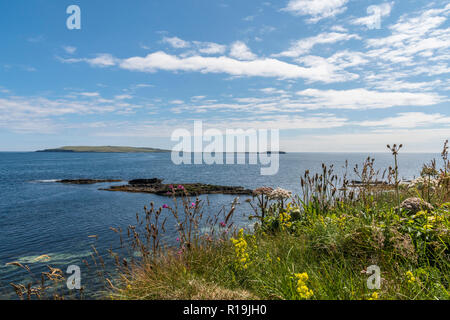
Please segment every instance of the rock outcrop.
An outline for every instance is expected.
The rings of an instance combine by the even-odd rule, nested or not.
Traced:
[[[130,180],[128,185],[112,186],[100,190],[113,191],[117,191],[139,193],[150,193],[165,196],[180,196],[186,194],[190,196],[195,196],[203,194],[222,194],[245,195],[251,195],[253,191],[239,186],[223,186],[198,183],[178,184],[175,183],[171,184],[163,184],[161,179],[155,178],[150,179],[138,179]]]
[[[64,179],[62,180],[57,180],[56,182],[60,183],[71,184],[94,184],[99,183],[116,182],[120,182],[123,180],[117,179]]]
[[[416,198],[409,198],[403,201],[400,206],[401,209],[408,212],[412,215],[417,213],[420,211],[431,211],[433,210],[433,206],[429,203],[419,198],[414,197]]]

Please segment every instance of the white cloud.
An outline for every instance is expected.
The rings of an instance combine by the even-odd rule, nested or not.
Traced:
[[[184,56],[195,55],[200,53],[208,55],[223,54],[226,50],[227,46],[212,42],[191,41],[192,42],[181,39],[177,37],[164,37],[162,40],[163,43],[167,43],[174,48],[178,49],[182,49],[191,48],[191,49],[183,54]]]
[[[148,84],[138,84],[134,86],[137,88],[147,88],[154,87],[154,85]]]
[[[254,60],[258,57],[257,56],[251,52],[251,51],[244,42],[240,41],[235,41],[231,46],[230,52],[230,56],[240,60]]]
[[[202,42],[194,41],[194,43],[198,48],[198,52],[205,54],[223,54],[226,50],[226,46],[215,43],[209,42]]]
[[[270,87],[269,88],[265,88],[258,90],[261,91],[262,93],[269,94],[285,94],[286,92],[286,91]]]
[[[365,59],[363,54],[359,52],[353,52],[345,50],[337,52],[329,58],[325,58],[318,56],[305,56],[295,59],[295,61],[309,67],[321,68],[328,71],[330,75],[330,79],[336,79],[336,81],[344,81],[355,80],[359,78],[359,75],[357,74],[345,71],[346,68],[353,68],[362,65],[367,64],[369,61]]]
[[[373,85],[374,88],[385,90],[401,90],[418,91],[416,90],[425,91],[437,90],[441,86],[445,84],[440,80],[431,81],[427,82],[409,82],[397,80],[389,79],[378,81],[372,81],[368,78],[368,83]]]
[[[357,124],[366,127],[380,127],[403,128],[415,128],[423,126],[436,125],[442,124],[445,125],[450,126],[450,117],[437,113],[431,114],[427,114],[420,112],[410,112],[406,113],[400,113],[394,117],[389,117],[384,119],[378,120],[363,121]]]
[[[347,120],[346,118],[340,118],[332,115],[324,116],[303,116],[295,115],[293,116],[281,115],[243,119],[239,117],[225,119],[221,118],[209,119],[203,123],[203,130],[210,128],[218,129],[223,132],[228,129],[265,129],[270,128],[282,130],[294,130],[336,128],[344,126]],[[139,122],[116,124],[108,130],[102,129],[99,135],[106,136],[150,137],[166,137],[170,136],[174,128],[185,128],[188,130],[192,130],[194,118],[181,119],[183,120],[174,119],[156,122],[143,121]]]
[[[190,43],[181,39],[177,37],[164,37],[162,40],[163,43],[167,43],[173,47],[176,48],[185,48],[190,46]]]
[[[206,98],[206,96],[200,95],[196,96],[192,96],[191,99],[191,100],[195,101],[202,100]]]
[[[80,93],[79,94],[79,95],[87,97],[97,97],[101,95],[97,92],[82,92]]]
[[[425,58],[439,60],[439,56],[448,54],[448,48],[450,47],[449,28],[439,28],[447,19],[446,15],[450,14],[450,4],[442,9],[429,9],[413,15],[405,15],[401,17],[397,23],[389,27],[392,35],[382,38],[367,39],[367,46],[373,49],[366,54],[375,59],[380,59],[386,61],[386,63],[403,64],[410,67],[417,64]]]
[[[345,33],[349,31],[344,27],[340,25],[335,25],[331,27],[330,30],[332,31]]]
[[[59,60],[64,63],[72,63],[85,62],[91,65],[91,66],[102,67],[108,67],[116,65],[118,59],[114,58],[111,54],[99,54],[94,58],[70,58],[66,59],[58,57]]]
[[[342,33],[337,32],[333,32],[329,33],[322,33],[316,36],[307,38],[301,39],[292,43],[291,47],[287,50],[273,56],[298,57],[309,52],[315,46],[319,44],[330,44],[342,41],[347,41],[353,39],[360,39],[359,35],[353,34]]]
[[[349,0],[290,0],[287,6],[281,10],[293,13],[291,14],[302,16],[307,15],[312,17],[307,21],[314,23],[324,18],[334,17],[339,14],[344,12],[346,9],[345,5]]]
[[[171,100],[169,103],[173,104],[178,105],[184,104],[184,101],[182,100]]]
[[[394,3],[392,2],[390,3],[385,3],[378,5],[372,5],[367,8],[367,12],[369,15],[365,17],[359,18],[352,21],[351,23],[357,25],[364,25],[370,29],[379,29],[381,22],[381,18],[389,16],[391,12],[392,7]]]
[[[116,95],[114,98],[118,100],[124,100],[131,99],[134,97],[131,95],[127,94],[123,94],[121,95]]]
[[[95,66],[104,67],[113,66],[116,64],[116,60],[112,55],[108,54],[99,54],[98,56],[92,59],[88,59],[87,62],[92,65]]]
[[[76,52],[77,48],[72,46],[63,46],[64,51],[69,54],[74,54]]]
[[[297,94],[308,99],[309,103],[317,108],[346,109],[353,109],[358,110],[388,108],[398,106],[425,106],[434,105],[444,101],[443,98],[434,93],[421,93],[399,92],[388,92],[372,91],[361,88],[360,89],[340,90],[328,90],[308,89],[297,92]]]
[[[309,152],[366,152],[369,154],[376,152],[387,152],[386,145],[396,143],[405,145],[401,153],[416,152],[420,152],[441,153],[443,143],[446,139],[450,139],[449,128],[441,129],[401,129],[381,131],[347,133],[323,134],[300,134],[290,138],[284,138],[281,142],[281,149],[286,151]]]
[[[40,97],[13,96],[9,95],[0,99],[0,128],[5,128],[13,131],[28,132],[52,132],[57,129],[66,127],[70,125],[67,121],[66,116],[75,115],[80,115],[85,116],[97,114],[129,112],[135,112],[133,110],[141,107],[137,105],[131,105],[123,102],[123,96],[117,96],[113,99],[105,99],[97,92],[75,92],[64,97],[56,97],[52,98]]]
[[[313,81],[321,81],[327,83],[349,80],[347,76],[339,74],[333,74],[332,70],[323,65],[313,66],[309,68],[302,67],[295,64],[291,64],[275,59],[266,58],[249,61],[242,61],[223,56],[219,57],[214,57],[192,56],[183,58],[160,51],[148,55],[144,57],[132,57],[121,61],[120,67],[128,70],[146,72],[155,72],[159,70],[174,71],[186,71],[206,73],[226,73],[233,76],[248,76],[273,77],[283,79],[291,79],[304,78]]]

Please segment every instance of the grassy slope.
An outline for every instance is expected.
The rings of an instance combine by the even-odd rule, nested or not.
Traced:
[[[242,238],[245,242],[244,250],[240,251],[226,236],[217,241],[203,243],[181,253],[166,253],[159,261],[148,261],[143,264],[134,266],[130,275],[124,277],[119,289],[113,291],[111,298],[128,299],[302,299],[297,290],[296,273],[307,273],[309,279],[303,283],[314,293],[309,299],[450,299],[449,230],[449,205],[440,205],[433,199],[436,210],[430,214],[413,216],[395,210],[398,200],[393,192],[384,192],[362,202],[342,203],[331,208],[321,209],[310,204],[303,207],[301,216],[287,220],[279,218],[280,209],[269,217],[264,227],[247,232]],[[380,266],[382,282],[380,290],[370,290],[367,286],[368,276],[364,271],[371,265]],[[402,200],[415,194],[407,189],[401,193]],[[435,218],[431,230],[424,227]],[[283,212],[292,212],[298,208],[292,207]]]

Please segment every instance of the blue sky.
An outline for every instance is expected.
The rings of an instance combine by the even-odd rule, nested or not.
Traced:
[[[450,1],[398,0],[394,1],[334,0],[227,1],[223,0],[185,1],[120,1],[116,0],[62,1],[15,0],[0,2],[0,151],[23,151],[67,145],[123,145],[171,148],[170,134],[177,128],[192,129],[194,120],[204,120],[204,126],[224,130],[228,128],[280,128],[281,149],[288,151],[384,151],[387,143],[404,143],[408,152],[439,152],[444,140],[450,138],[449,72],[450,44]],[[73,3],[81,7],[81,30],[68,30],[66,8]]]

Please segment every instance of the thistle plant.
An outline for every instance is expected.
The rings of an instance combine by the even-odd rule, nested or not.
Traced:
[[[446,177],[449,169],[450,171],[450,163],[448,157],[448,152],[449,148],[448,146],[449,140],[446,140],[444,144],[443,150],[441,154],[444,164],[444,174]]]
[[[400,183],[399,178],[398,157],[399,151],[403,146],[401,143],[398,147],[395,143],[392,147],[388,144],[387,147],[392,153],[394,157],[394,167],[392,171],[394,175],[395,183],[396,196],[398,204],[398,208],[400,208],[401,203],[400,198],[400,194],[399,187]]]

